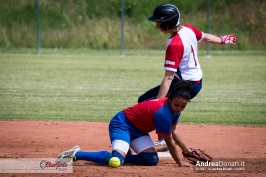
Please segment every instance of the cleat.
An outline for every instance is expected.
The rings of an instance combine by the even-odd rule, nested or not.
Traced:
[[[165,141],[163,137],[161,139],[155,142],[154,143],[155,147],[157,152],[169,152],[169,150]],[[174,140],[173,141],[175,144]]]
[[[76,146],[73,147],[67,151],[62,152],[57,158],[56,160],[56,164],[57,162],[64,163],[68,163],[66,164],[70,165],[74,162],[72,161],[76,161],[76,159],[75,154],[81,150],[81,148],[80,147],[76,145]]]
[[[163,152],[165,151],[161,151],[166,148],[167,148],[168,151],[168,149],[166,143],[164,139],[165,138],[161,138],[161,139],[155,142],[154,143],[155,147],[158,153],[159,152]]]

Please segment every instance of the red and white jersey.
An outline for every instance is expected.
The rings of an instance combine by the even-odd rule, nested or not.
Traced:
[[[201,41],[204,37],[204,33],[195,27],[188,24],[184,24],[179,31],[170,38],[167,41],[167,46],[166,50],[165,59],[164,69],[167,70],[175,72],[175,77],[180,77],[180,74],[182,80],[198,81],[203,78],[202,77],[202,72],[198,59],[198,55],[197,42]]]

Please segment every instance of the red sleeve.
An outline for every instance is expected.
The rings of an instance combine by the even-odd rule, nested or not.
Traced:
[[[180,62],[183,56],[184,50],[184,46],[182,40],[181,40],[179,35],[175,35],[172,40],[170,44],[168,46],[166,50],[165,61],[164,67],[168,68],[172,68],[175,70],[171,70],[175,72],[176,68],[178,68]]]
[[[181,25],[191,29],[191,30],[195,33],[197,41],[201,40],[203,36],[203,34],[202,36],[203,32],[195,27],[191,25],[187,24],[185,24]]]

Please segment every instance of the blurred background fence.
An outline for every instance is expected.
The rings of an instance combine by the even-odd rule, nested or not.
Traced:
[[[121,44],[121,0],[39,0],[40,4],[40,39],[42,48],[79,48],[102,49],[119,49]],[[225,49],[242,50],[262,50],[266,49],[266,0],[210,0],[210,33],[218,35],[223,35],[231,33],[235,34],[237,38],[237,45],[230,46],[210,45],[211,49],[217,49],[221,50]],[[124,0],[124,18],[125,22],[124,27],[124,43],[125,49],[165,49],[165,41],[168,36],[160,32],[155,28],[155,24],[146,20],[152,13],[154,8],[161,3],[171,3],[175,5],[179,8],[181,15],[181,23],[189,23],[206,32],[207,28],[207,0],[138,0]],[[36,35],[36,0],[1,0],[0,5],[0,48],[35,48],[37,44]],[[200,49],[205,49],[206,45],[199,45]]]

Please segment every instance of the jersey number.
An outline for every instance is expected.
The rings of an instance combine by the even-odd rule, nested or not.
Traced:
[[[197,65],[197,63],[195,57],[194,50],[191,44],[191,52],[192,52],[195,65],[196,67]]]

